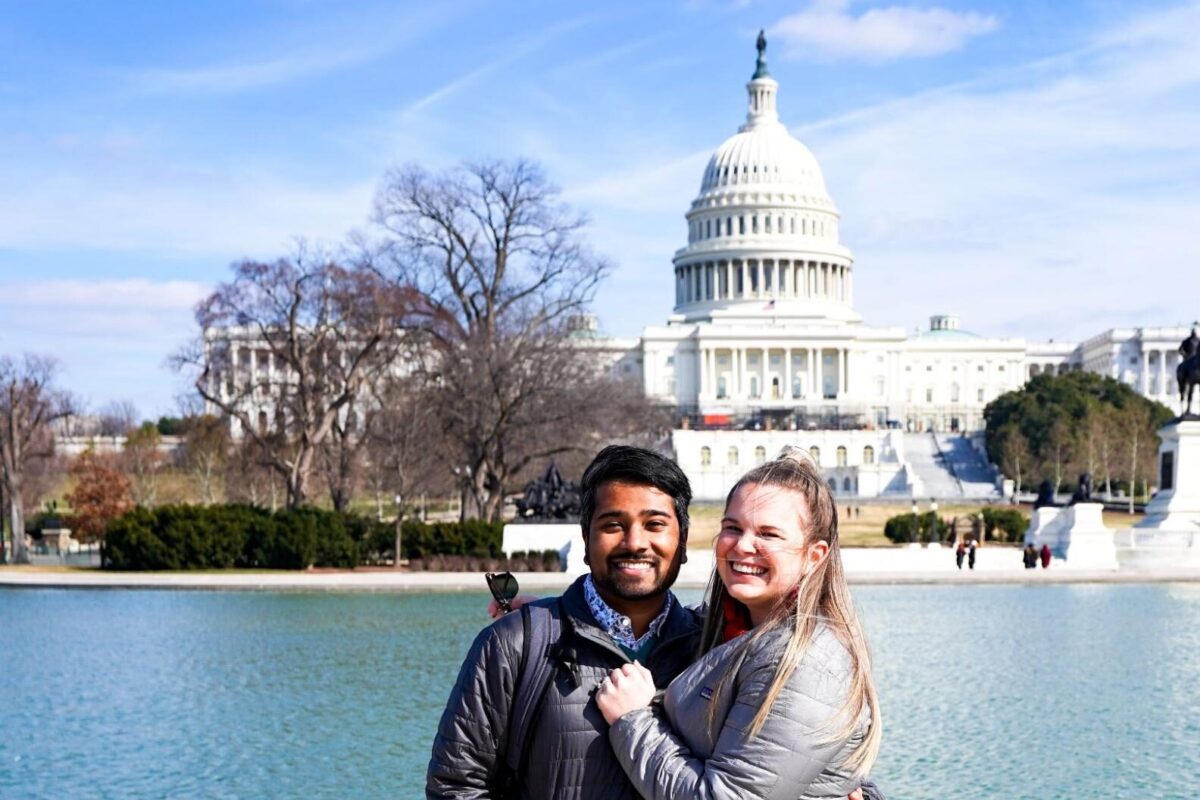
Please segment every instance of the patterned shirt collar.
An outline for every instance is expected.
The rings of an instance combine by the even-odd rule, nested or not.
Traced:
[[[586,601],[592,614],[600,625],[618,645],[634,651],[641,649],[651,637],[656,636],[666,622],[673,603],[672,592],[667,592],[663,610],[650,622],[647,632],[641,637],[635,637],[630,618],[621,614],[609,606],[601,597],[596,589],[591,574],[585,576],[584,589]]]

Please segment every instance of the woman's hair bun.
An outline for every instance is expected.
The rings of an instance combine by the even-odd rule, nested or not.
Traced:
[[[795,445],[785,445],[780,452],[777,460],[792,461],[801,465],[819,468],[809,450]]]

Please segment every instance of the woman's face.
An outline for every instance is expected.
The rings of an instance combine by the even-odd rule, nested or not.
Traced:
[[[738,489],[727,505],[715,546],[716,565],[719,575],[730,595],[748,607],[755,625],[760,624],[779,601],[797,587],[802,577],[828,554],[828,543],[818,541],[806,547],[806,534],[810,527],[811,517],[805,499],[799,492],[774,486],[747,484]]]

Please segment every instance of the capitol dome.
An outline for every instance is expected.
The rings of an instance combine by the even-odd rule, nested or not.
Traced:
[[[818,317],[847,321],[858,318],[851,309],[852,254],[838,240],[839,213],[826,189],[821,168],[810,150],[790,134],[777,115],[776,100],[779,86],[766,69],[764,36],[759,36],[756,70],[747,86],[749,100],[746,121],[736,133],[720,145],[705,168],[699,193],[688,210],[688,243],[674,257],[677,282],[676,311],[688,319],[761,315]]]
[[[712,156],[705,171],[701,188],[701,195],[730,186],[740,187],[759,186],[769,191],[782,191],[793,192],[816,201],[824,201],[832,206],[825,188],[823,176],[815,158],[807,147],[789,134],[780,122],[773,125],[761,125],[743,130],[726,140]]]

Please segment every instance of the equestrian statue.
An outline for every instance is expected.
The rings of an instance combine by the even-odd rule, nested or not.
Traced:
[[[1194,324],[1189,336],[1181,344],[1178,351],[1182,357],[1177,367],[1176,372],[1181,404],[1183,410],[1180,419],[1200,419],[1200,414],[1191,413],[1192,397],[1195,389],[1200,383],[1200,337]]]

